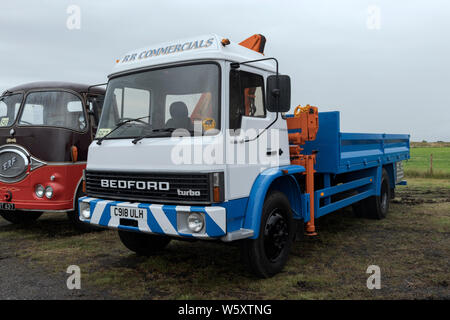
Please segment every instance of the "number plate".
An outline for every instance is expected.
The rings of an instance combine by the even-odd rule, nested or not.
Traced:
[[[110,211],[111,216],[122,218],[138,220],[145,220],[146,218],[146,210],[148,209],[142,208],[133,207],[119,206],[111,206]]]
[[[15,204],[13,203],[1,203],[0,201],[0,210],[15,210]]]

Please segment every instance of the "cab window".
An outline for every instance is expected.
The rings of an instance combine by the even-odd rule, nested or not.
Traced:
[[[102,111],[104,99],[104,95],[92,95],[88,96],[87,101],[88,106],[91,116],[91,123],[95,130],[97,128]]]
[[[233,70],[230,73],[230,102],[229,121],[230,129],[235,130],[240,128],[242,116],[251,117],[257,117],[266,118],[266,110],[264,100],[264,78],[260,75],[243,71]]]
[[[11,95],[0,97],[0,127],[4,127],[11,126],[14,122],[16,118],[23,98],[23,94],[15,94]]]

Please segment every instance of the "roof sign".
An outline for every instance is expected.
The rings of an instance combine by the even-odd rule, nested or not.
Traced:
[[[216,43],[214,38],[205,39],[189,41],[181,43],[178,43],[157,48],[150,49],[138,52],[125,55],[118,63],[124,63],[142,60],[154,57],[182,52],[199,49],[204,49],[209,47]]]

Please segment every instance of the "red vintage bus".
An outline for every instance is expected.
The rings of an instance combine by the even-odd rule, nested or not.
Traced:
[[[83,227],[78,218],[78,198],[83,194],[82,175],[86,164],[88,148],[95,134],[102,108],[105,90],[97,86],[59,82],[37,82],[14,87],[4,92],[0,98],[0,215],[11,223],[24,224],[35,221],[45,212],[66,212],[69,219],[79,227]]]

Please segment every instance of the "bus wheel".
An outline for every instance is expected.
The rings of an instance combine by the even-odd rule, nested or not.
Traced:
[[[246,239],[241,242],[241,253],[242,259],[251,272],[259,277],[268,278],[280,272],[286,264],[292,244],[295,233],[295,224],[293,220],[292,213],[288,199],[283,193],[276,191],[269,194],[264,203],[261,221],[260,233],[258,239]]]
[[[365,208],[367,212],[367,217],[373,219],[382,219],[386,217],[388,213],[389,209],[389,204],[391,197],[391,189],[388,172],[384,169],[383,169],[381,185],[380,195],[371,197],[367,199],[365,204]]]
[[[27,225],[28,225],[36,221],[43,213],[41,212],[35,212],[15,211],[0,211],[0,215],[6,220],[14,224]]]
[[[150,256],[164,249],[168,245],[171,240],[169,237],[165,236],[149,234],[118,230],[119,237],[124,246],[135,253],[140,256]]]

